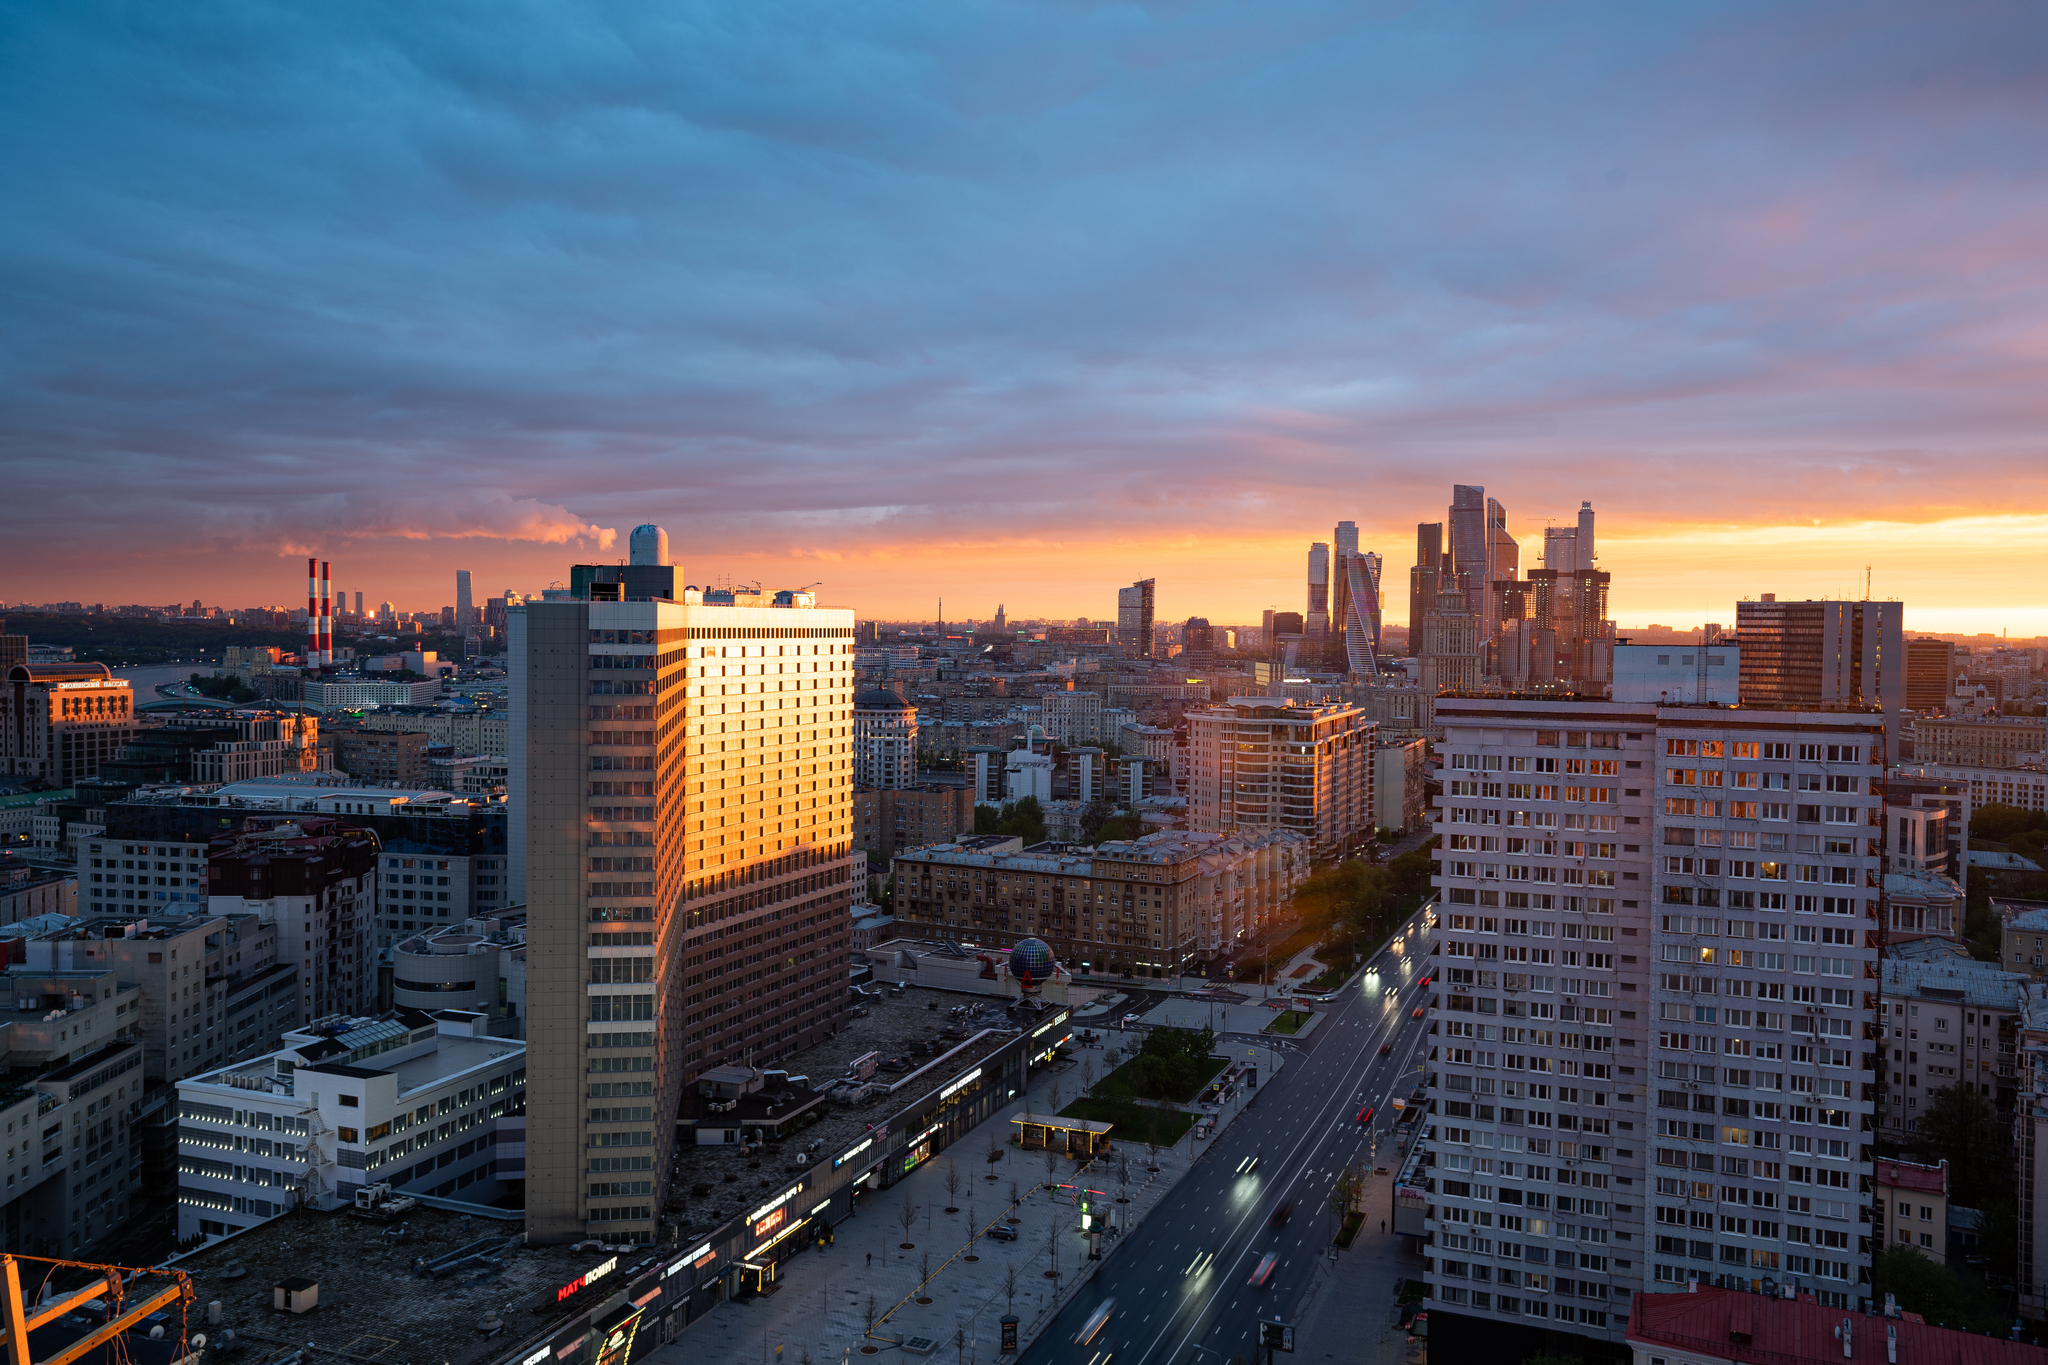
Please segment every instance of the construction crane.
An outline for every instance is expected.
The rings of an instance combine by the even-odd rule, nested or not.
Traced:
[[[178,1270],[140,1268],[0,1253],[0,1262],[4,1262],[5,1323],[9,1365],[70,1365],[103,1344],[117,1338],[151,1314],[173,1303],[189,1305],[195,1296],[188,1274]],[[29,1334],[93,1299],[108,1301],[106,1322],[43,1359],[35,1360],[29,1351]],[[31,1307],[23,1302],[21,1266],[33,1263],[51,1268],[70,1267],[95,1273],[102,1277],[83,1288],[60,1294]],[[130,1299],[128,1277],[165,1276],[171,1282]],[[186,1356],[185,1324],[180,1321],[177,1358]]]

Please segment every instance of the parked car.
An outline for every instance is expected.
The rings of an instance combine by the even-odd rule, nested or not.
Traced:
[[[1006,1223],[999,1222],[991,1226],[986,1235],[991,1239],[1002,1241],[1016,1241],[1020,1237],[1016,1228]]]

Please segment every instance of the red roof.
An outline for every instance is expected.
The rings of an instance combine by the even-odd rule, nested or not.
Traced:
[[[1909,1315],[1894,1319],[1822,1307],[1809,1296],[1788,1300],[1700,1284],[1694,1292],[1635,1294],[1626,1338],[1632,1346],[1762,1365],[1844,1365],[1845,1353],[1836,1331],[1847,1320],[1851,1332],[1847,1362],[1889,1365],[1887,1329],[1895,1329],[1897,1337],[1896,1365],[2048,1365],[2048,1349],[1929,1325]]]
[[[1946,1196],[1947,1162],[1945,1158],[1937,1167],[1888,1159],[1880,1159],[1875,1162],[1875,1183],[1894,1188],[1917,1190]]]

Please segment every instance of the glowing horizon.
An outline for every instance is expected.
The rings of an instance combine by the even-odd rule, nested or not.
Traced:
[[[889,1],[834,10],[730,12],[679,0],[649,10],[525,12],[493,22],[402,23],[361,7],[128,18],[86,5],[23,12],[10,32],[0,165],[24,186],[1,242],[10,302],[1,428],[10,511],[0,599],[293,605],[298,557],[329,558],[339,587],[416,611],[449,604],[457,567],[486,595],[543,588],[647,520],[668,526],[686,577],[807,584],[873,618],[976,616],[1111,617],[1117,585],[1157,577],[1159,618],[1242,624],[1303,605],[1306,547],[1348,518],[1386,562],[1386,620],[1404,620],[1415,522],[1442,520],[1453,482],[1486,486],[1532,561],[1543,523],[1593,500],[1620,623],[1730,621],[1740,596],[1863,596],[1903,599],[1908,629],[2048,635],[2048,240],[2038,132],[2043,29],[2026,10],[1935,11],[1905,3],[1580,9],[1489,4],[1382,11],[1323,0],[994,10]]]

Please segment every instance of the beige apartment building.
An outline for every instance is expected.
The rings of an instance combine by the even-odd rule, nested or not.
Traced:
[[[529,1113],[527,1227],[531,1242],[654,1242],[664,1204],[679,1095],[702,1073],[727,1063],[764,1066],[827,1035],[846,1010],[851,862],[865,858],[852,844],[853,612],[812,607],[803,593],[782,594],[789,606],[705,606],[693,589],[681,600],[531,602],[511,612],[510,851],[515,898],[528,904]]]
[[[113,677],[102,663],[21,664],[8,668],[4,687],[0,687],[0,773],[40,777],[61,788],[96,776],[102,764],[117,757],[135,733],[134,697],[128,680]]]
[[[1979,768],[2009,769],[2015,767],[2024,755],[2040,755],[2048,746],[2048,719],[2020,717],[1976,718],[1923,717],[1914,723],[1914,759],[1917,764],[1935,764]]]
[[[1267,829],[1292,831],[1307,841],[1315,857],[1334,857],[1376,829],[1374,790],[1377,728],[1356,706],[1295,704],[1269,697],[1236,697],[1223,704],[1189,712],[1189,822],[1196,831],[1223,833]]]
[[[1065,970],[1097,975],[1172,978],[1186,974],[1196,962],[1223,958],[1291,915],[1292,894],[1309,872],[1307,841],[1290,830],[1258,830],[1236,835],[1167,831],[1093,847],[1050,843],[1025,847],[1017,837],[982,836],[902,853],[894,861],[898,934],[947,939],[1005,954],[1025,937],[1042,939]]]

